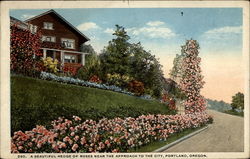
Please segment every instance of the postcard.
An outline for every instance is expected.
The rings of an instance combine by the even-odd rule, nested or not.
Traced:
[[[3,1],[1,5],[1,127],[1,158],[31,158],[35,159],[52,158],[167,158],[249,158],[249,39],[249,2],[169,1],[28,1]]]

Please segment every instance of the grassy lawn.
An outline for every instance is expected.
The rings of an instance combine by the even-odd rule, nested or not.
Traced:
[[[11,76],[11,122],[12,131],[23,130],[31,130],[36,124],[47,125],[53,120],[58,118],[60,115],[69,118],[75,115],[79,116],[84,119],[92,119],[97,120],[104,117],[110,118],[119,117],[129,117],[127,116],[135,117],[144,114],[155,114],[159,113],[164,114],[173,114],[174,112],[170,111],[167,106],[155,100],[145,100],[140,98],[106,90],[99,89],[60,83],[56,82],[41,80],[28,77],[16,76]]]
[[[136,150],[132,150],[129,152],[151,152],[166,145],[171,143],[193,132],[203,128],[204,127],[206,126],[203,126],[198,128],[192,129],[187,129],[179,133],[172,134],[166,141],[157,141],[150,143],[147,145],[143,146],[140,148]]]

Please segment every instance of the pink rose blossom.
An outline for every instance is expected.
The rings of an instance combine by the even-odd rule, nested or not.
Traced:
[[[75,143],[72,147],[72,150],[75,151],[76,151],[76,150],[79,146],[76,144]]]

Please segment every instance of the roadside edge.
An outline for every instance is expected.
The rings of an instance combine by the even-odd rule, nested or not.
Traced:
[[[153,151],[154,152],[162,152],[167,149],[185,140],[203,131],[209,127],[209,125],[205,127],[189,134],[183,137],[182,137],[179,139],[171,143],[164,146]]]

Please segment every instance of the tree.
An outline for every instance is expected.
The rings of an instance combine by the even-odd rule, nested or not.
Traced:
[[[136,43],[138,44],[131,44],[130,49],[131,53],[130,60],[130,76],[144,83],[145,89],[152,92],[147,92],[156,97],[160,97],[163,89],[164,75],[163,77],[162,65],[160,65],[159,60],[153,55],[149,52],[144,50],[140,43]]]
[[[162,65],[160,65],[159,60],[153,55],[149,51],[145,51],[143,47],[142,47],[140,43],[132,44],[129,41],[130,37],[127,34],[124,28],[116,24],[116,30],[114,34],[116,37],[109,42],[108,46],[104,48],[104,49],[100,55],[100,59],[102,68],[102,73],[109,74],[118,74],[121,76],[125,75],[131,77],[136,80],[143,83],[145,89],[145,93],[152,95],[156,97],[160,97],[163,89],[163,84],[164,78],[162,69]]]
[[[99,63],[100,65],[100,62],[98,56],[96,52],[90,44],[88,45],[85,44],[81,45],[81,51],[89,54],[86,55],[85,63],[85,67],[89,68],[90,67],[96,67]]]
[[[205,83],[203,80],[203,75],[202,77],[200,65],[201,59],[198,55],[199,53],[198,48],[199,50],[199,46],[198,41],[190,39],[192,40],[187,40],[185,45],[183,46],[182,47],[182,53],[184,57],[182,61],[182,66],[183,72],[180,84],[182,90],[185,94],[187,98],[184,104],[185,108],[185,113],[189,114],[190,113],[201,112],[205,110],[206,108],[206,102],[203,96],[200,95],[200,91],[203,86]]]
[[[129,62],[130,52],[129,48],[130,44],[128,41],[130,38],[127,34],[123,26],[116,25],[116,29],[114,33],[112,34],[116,36],[116,37],[110,41],[109,40],[108,46],[104,48],[104,49],[100,55],[100,58],[103,72],[112,74],[116,73],[121,75],[125,75],[129,74]]]
[[[81,51],[87,53],[85,61],[85,66],[80,68],[77,72],[76,77],[80,79],[86,80],[90,80],[93,76],[97,76],[99,78],[101,75],[100,65],[100,61],[99,57],[96,52],[90,44],[88,45],[85,44],[81,45]]]
[[[186,98],[185,93],[183,93],[180,87],[180,83],[183,76],[184,71],[183,68],[183,60],[185,56],[184,52],[181,52],[181,54],[176,54],[176,57],[174,58],[173,65],[172,69],[170,71],[169,76],[170,74],[170,79],[172,79],[175,83],[176,81],[176,83],[169,93],[171,95],[175,97],[176,98],[183,100]]]
[[[232,97],[232,101],[231,105],[233,110],[237,109],[244,110],[244,94],[240,92],[239,92]]]
[[[89,53],[93,54],[96,53],[92,46],[89,44],[90,45],[84,44],[82,44],[80,48],[81,52]]]
[[[183,73],[182,65],[183,63],[184,55],[182,52],[181,55],[177,54],[176,53],[176,57],[174,59],[173,64],[173,68],[171,69],[169,74],[171,79],[175,81],[179,86],[180,82],[180,81],[182,77]]]

